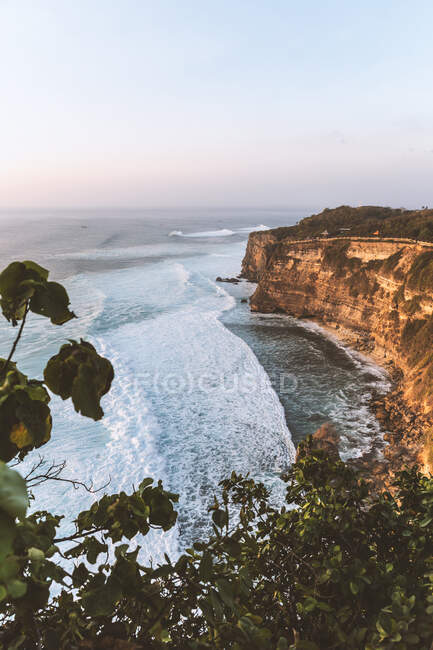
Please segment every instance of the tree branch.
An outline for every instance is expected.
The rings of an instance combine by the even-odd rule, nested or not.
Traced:
[[[83,532],[78,532],[74,534],[60,538],[56,538],[52,541],[55,543],[58,543],[66,541],[72,541],[95,534],[102,531],[106,530],[106,526],[101,526],[103,527],[96,528]]]
[[[29,301],[27,301],[24,313],[18,333],[14,341],[9,355],[0,372],[0,380],[3,379],[6,374],[9,365],[11,361],[17,347],[19,341],[23,332],[24,327],[29,309]]]
[[[103,490],[111,483],[111,476],[105,484],[98,488],[94,488],[92,479],[89,484],[87,484],[80,480],[61,477],[60,475],[66,466],[66,460],[59,463],[52,462],[50,466],[45,470],[38,474],[35,473],[42,468],[46,463],[45,457],[40,456],[38,462],[33,465],[33,466],[24,478],[27,482],[28,487],[33,488],[48,480],[58,481],[62,482],[69,483],[76,489],[83,488],[88,492],[94,494]]]

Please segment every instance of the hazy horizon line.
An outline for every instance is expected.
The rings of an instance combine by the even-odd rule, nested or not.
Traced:
[[[136,211],[145,210],[187,210],[198,211],[206,209],[219,210],[252,210],[256,211],[265,210],[303,210],[318,209],[311,206],[303,205],[272,204],[262,205],[243,205],[237,204],[233,205],[225,204],[203,204],[199,205],[139,205],[135,206],[123,205],[87,205],[68,206],[64,205],[52,206],[0,206],[0,212],[12,211],[19,212],[54,211],[74,211],[78,210],[82,211],[87,210],[97,211],[118,210]]]
[[[60,205],[52,206],[48,205],[34,206],[0,206],[0,212],[32,212],[55,211],[61,212],[82,211],[93,211],[98,212],[118,210],[131,211],[145,211],[158,210],[162,211],[171,210],[189,210],[193,211],[208,210],[220,210],[224,211],[233,210],[251,210],[255,211],[268,210],[272,210],[281,211],[288,210],[292,211],[296,210],[303,211],[309,210],[316,211],[322,211],[326,209],[334,209],[344,205],[352,207],[370,206],[385,207],[389,207],[394,209],[421,210],[423,206],[415,206],[408,204],[404,206],[387,204],[374,202],[357,203],[343,202],[345,203],[327,204],[323,203],[320,208],[318,205],[263,204],[259,205],[237,204],[211,204],[189,205],[138,205],[134,206],[124,205]]]

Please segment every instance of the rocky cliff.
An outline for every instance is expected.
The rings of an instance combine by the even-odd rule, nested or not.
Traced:
[[[433,247],[426,244],[411,243],[400,240],[365,238],[341,238],[294,241],[290,238],[281,239],[271,231],[251,233],[242,269],[243,276],[258,283],[250,302],[253,311],[287,313],[300,318],[312,318],[324,324],[349,331],[371,351],[379,347],[404,375],[404,380],[399,385],[397,398],[406,405],[393,414],[396,421],[400,416],[405,429],[415,431],[412,437],[420,443],[421,430],[425,432],[433,412],[433,350],[432,346],[433,322]],[[392,419],[392,412],[386,416]]]

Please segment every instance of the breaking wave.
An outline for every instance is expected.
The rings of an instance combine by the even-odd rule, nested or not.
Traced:
[[[219,230],[188,233],[184,233],[180,230],[175,230],[170,232],[168,236],[171,237],[178,236],[176,237],[195,238],[202,238],[225,237],[230,236],[235,234],[235,232],[229,229],[221,229]]]

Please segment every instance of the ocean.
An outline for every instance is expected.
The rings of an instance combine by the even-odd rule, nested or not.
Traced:
[[[214,278],[238,275],[250,231],[294,223],[308,212],[292,210],[193,210],[134,210],[3,212],[1,218],[0,250],[3,267],[14,259],[32,259],[50,270],[52,279],[60,280],[68,290],[77,319],[61,327],[52,326],[42,318],[31,314],[16,356],[21,371],[41,379],[44,364],[66,339],[85,337],[114,364],[115,378],[110,393],[103,398],[104,419],[96,423],[76,414],[70,404],[53,395],[51,404],[54,422],[52,440],[39,450],[48,463],[67,460],[64,476],[101,486],[110,481],[106,491],[130,490],[147,476],[162,480],[166,488],[180,494],[178,524],[166,534],[153,532],[142,541],[144,555],[157,561],[167,552],[173,558],[209,527],[208,509],[219,482],[233,471],[248,473],[268,485],[276,502],[285,496],[280,474],[294,461],[296,443],[328,420],[334,423],[341,435],[341,457],[358,457],[382,440],[382,430],[367,405],[373,391],[385,391],[389,383],[385,372],[361,355],[346,348],[315,325],[294,320],[288,316],[252,314],[244,300],[253,292],[254,285],[245,281],[237,285],[216,283]],[[72,518],[98,497],[64,483],[46,484],[37,489],[37,507]],[[5,320],[0,326],[0,355],[6,356],[15,333]],[[34,451],[19,469],[25,475],[39,456]]]

